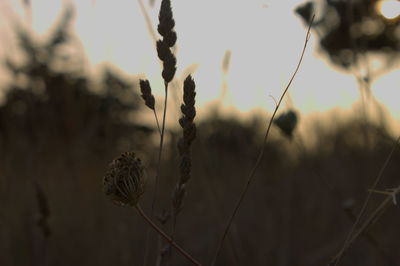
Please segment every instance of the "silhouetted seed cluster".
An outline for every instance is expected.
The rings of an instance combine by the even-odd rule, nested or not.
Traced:
[[[122,206],[135,206],[143,193],[144,193],[144,178],[143,180],[144,169],[140,159],[136,157],[134,152],[126,152],[122,154],[110,164],[107,172],[103,179],[103,188],[106,195],[115,203]]]
[[[195,103],[195,83],[190,75],[184,80],[184,91],[183,98],[184,102],[181,106],[181,110],[183,115],[179,120],[179,124],[183,129],[183,135],[178,142],[178,148],[181,159],[180,168],[180,178],[179,182],[176,187],[173,197],[173,203],[174,211],[175,215],[179,213],[183,206],[183,199],[185,195],[185,186],[191,176],[191,160],[190,147],[192,143],[196,136],[196,126],[194,122],[194,118],[196,114]]]
[[[144,99],[145,103],[146,106],[153,110],[155,110],[155,99],[152,93],[149,81],[147,80],[140,80],[140,87],[142,95],[140,96]]]
[[[175,74],[176,70],[176,58],[172,53],[171,48],[175,45],[177,38],[177,34],[173,29],[175,25],[172,12],[170,0],[163,0],[161,4],[159,15],[159,24],[157,29],[159,33],[163,38],[156,43],[158,56],[163,62],[163,69],[162,76],[165,82],[168,83],[172,80]]]

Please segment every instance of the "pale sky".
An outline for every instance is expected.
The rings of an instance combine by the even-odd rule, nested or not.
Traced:
[[[259,108],[270,111],[276,106],[272,97],[278,99],[296,66],[302,49],[306,33],[306,29],[301,20],[294,13],[293,9],[304,1],[286,0],[248,0],[244,1],[220,0],[171,0],[178,37],[176,53],[178,65],[177,78],[183,78],[187,73],[186,69],[192,66],[197,87],[197,106],[203,108],[210,102],[222,99],[222,106],[237,109],[244,112]],[[163,96],[160,64],[138,0],[63,0],[32,0],[32,28],[38,35],[46,35],[62,9],[63,3],[73,2],[76,7],[76,17],[72,27],[80,40],[85,53],[88,57],[90,69],[94,71],[106,62],[110,62],[129,75],[142,75],[148,78],[156,95]],[[300,70],[290,89],[290,94],[293,106],[305,115],[336,109],[349,110],[360,97],[356,81],[353,76],[336,70],[317,52],[318,42],[317,36],[313,34],[310,41]],[[372,91],[378,101],[384,103],[398,124],[400,117],[400,74],[398,68],[372,83]],[[11,31],[7,19],[16,15],[24,20],[26,16],[20,0],[0,0],[0,8],[3,12],[0,21],[1,36]],[[142,0],[155,28],[158,22],[158,10],[161,0],[156,0],[154,8],[149,6],[148,0]],[[231,53],[229,71],[225,76],[221,67],[224,54],[228,49]],[[2,36],[1,57],[12,48],[3,42],[6,37]],[[222,93],[223,84],[227,85],[226,94]]]

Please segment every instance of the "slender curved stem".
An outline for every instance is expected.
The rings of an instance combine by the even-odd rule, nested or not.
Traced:
[[[185,257],[194,265],[196,265],[200,266],[202,265],[183,249],[175,242],[154,223],[143,211],[139,205],[136,205],[134,208],[139,214],[142,218],[144,218],[147,223],[161,236],[172,246],[180,253]]]
[[[301,55],[299,61],[295,70],[288,84],[282,94],[269,121],[265,136],[264,137],[262,146],[257,158],[256,162],[250,173],[246,184],[236,204],[233,212],[229,219],[224,231],[223,235],[220,241],[216,252],[213,258],[211,265],[214,266],[216,263],[217,258],[222,248],[225,239],[228,233],[232,223],[238,211],[238,210],[242,203],[251,183],[254,178],[256,170],[260,164],[263,157],[265,148],[264,148],[269,135],[270,129],[272,125],[275,116],[280,106],[282,101],[299,69],[310,37],[310,32],[312,24],[314,19],[314,14],[309,26]]]

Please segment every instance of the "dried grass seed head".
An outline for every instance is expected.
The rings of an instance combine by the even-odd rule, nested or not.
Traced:
[[[169,48],[165,41],[161,40],[158,40],[156,44],[157,53],[160,60],[164,61],[168,56],[171,56],[168,54],[172,54],[172,53]]]
[[[140,96],[144,99],[145,103],[146,106],[153,110],[155,109],[155,99],[153,95],[152,94],[150,84],[148,80],[140,80],[140,87],[142,95]]]
[[[164,61],[163,59],[163,67],[162,76],[165,81],[165,82],[169,83],[168,82],[172,81],[176,71],[176,59],[174,55],[170,52],[165,59]]]
[[[183,206],[183,200],[186,194],[186,189],[184,184],[178,184],[175,188],[173,196],[173,209],[174,215],[176,215],[182,210]]]
[[[196,94],[195,89],[195,83],[190,74],[184,81],[184,91],[183,98],[184,102],[181,106],[181,110],[184,115],[179,119],[179,123],[183,130],[183,146],[181,150],[185,151],[190,149],[190,145],[196,136],[196,127],[193,122],[196,115],[195,102],[195,98]]]
[[[162,0],[161,6],[159,14],[159,24],[157,29],[160,35],[164,37],[165,37],[171,32],[175,25],[175,20],[174,22],[172,11],[171,4],[170,0]]]
[[[177,35],[175,31],[171,31],[167,33],[165,37],[164,35],[164,40],[168,47],[173,47],[176,43],[177,39]]]
[[[186,155],[181,156],[180,170],[180,177],[181,175],[180,181],[179,181],[181,185],[183,185],[187,183],[191,176],[191,168],[192,164],[191,162],[191,158],[189,154],[184,154]]]
[[[190,106],[195,106],[195,98],[196,94],[195,89],[195,83],[190,74],[184,81],[184,85],[183,90],[184,88],[184,93],[183,98],[185,105]]]
[[[144,168],[139,158],[137,158],[134,152],[126,152],[122,154],[111,163],[107,172],[103,179],[103,188],[106,195],[115,203],[122,206],[135,206],[144,192]]]
[[[194,118],[196,114],[196,111],[194,105],[191,106],[189,105],[182,104],[181,107],[181,111],[184,115],[185,120],[188,120],[189,122],[193,122]],[[180,125],[183,127],[185,127],[182,124]]]

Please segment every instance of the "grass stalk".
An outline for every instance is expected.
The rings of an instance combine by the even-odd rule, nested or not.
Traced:
[[[162,125],[160,135],[160,142],[158,160],[155,181],[154,193],[151,205],[151,218],[154,218],[155,205],[157,200],[159,183],[159,177],[161,169],[161,163],[165,131],[166,117],[168,97],[168,85],[174,78],[176,70],[176,58],[170,49],[175,45],[178,36],[174,30],[175,22],[173,18],[173,14],[170,0],[162,0],[159,15],[159,23],[157,29],[158,33],[162,36],[162,39],[156,41],[156,48],[158,57],[163,63],[162,76],[164,80],[165,91],[164,106]],[[145,258],[148,254],[149,248],[149,239],[147,236],[146,242]],[[146,266],[146,258],[143,260]]]
[[[269,121],[265,136],[264,137],[262,145],[254,166],[251,170],[246,183],[243,190],[240,195],[236,204],[234,210],[229,219],[221,239],[219,242],[217,249],[212,261],[211,265],[214,266],[221,250],[225,239],[228,233],[234,219],[246,195],[250,185],[254,179],[255,173],[260,164],[264,154],[265,147],[269,134],[273,121],[280,106],[283,99],[287,92],[299,69],[304,56],[305,52],[310,36],[310,32],[313,21],[315,16],[313,15],[309,26],[307,32],[304,44],[299,61],[295,70],[290,79],[279,100]]]
[[[160,137],[161,138],[162,133],[159,122],[157,114],[155,110],[153,110],[154,115],[157,127]]]
[[[185,257],[194,265],[196,265],[200,266],[202,265],[183,249],[175,242],[154,223],[144,212],[141,208],[139,204],[136,204],[134,208],[138,213],[154,230],[161,236],[173,247],[181,254]]]
[[[152,215],[154,214],[155,206],[155,204],[157,200],[158,189],[159,183],[159,177],[161,169],[161,163],[163,147],[165,131],[166,118],[167,108],[168,88],[168,83],[164,81],[165,89],[165,95],[164,104],[163,115],[161,131],[160,138],[159,151],[158,156],[157,169],[155,179],[155,185],[153,197],[151,207],[151,211]]]
[[[156,120],[160,135],[160,139],[158,155],[157,170],[156,169],[155,183],[154,190],[152,198],[151,207],[150,217],[153,219],[154,218],[155,206],[157,199],[159,183],[159,177],[161,169],[161,163],[163,147],[165,131],[166,117],[167,110],[168,90],[168,83],[164,81],[165,89],[165,94],[163,114],[162,121],[162,126],[160,130],[158,119],[155,110],[153,110],[155,115]],[[147,260],[149,253],[150,248],[149,247],[150,243],[149,236],[149,231],[147,231],[146,236],[145,245],[144,260],[144,264],[142,265],[147,265]]]

